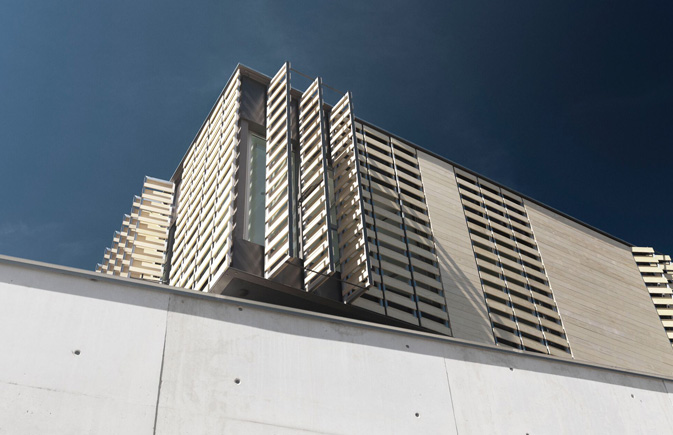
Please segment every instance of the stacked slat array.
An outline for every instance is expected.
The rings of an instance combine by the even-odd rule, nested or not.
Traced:
[[[671,256],[656,254],[653,248],[647,247],[632,247],[633,255],[650,296],[655,306],[668,337],[673,345],[673,265],[671,262]]]
[[[422,181],[415,149],[369,126],[356,123],[356,135],[364,201],[365,220],[369,237],[371,261],[374,270],[373,279],[376,286],[360,297],[379,303],[386,315],[450,335],[449,319],[438,264]]]
[[[170,279],[171,285],[204,292],[231,263],[232,239],[235,210],[235,188],[238,168],[240,81],[239,71],[237,70],[212,110],[184,158],[182,177],[179,187],[179,202],[177,208],[176,227]]]
[[[293,161],[291,140],[290,117],[291,88],[290,81],[290,66],[287,62],[270,82],[267,92],[266,138],[267,142],[266,167],[265,241],[265,256],[264,269],[266,278],[273,277],[283,268],[291,257],[296,257],[296,225],[295,221],[297,209],[293,189],[295,182],[293,178]]]
[[[369,288],[372,284],[371,254],[369,248],[367,230],[365,223],[360,164],[356,156],[354,123],[350,93],[347,93],[332,109],[330,115],[330,147],[334,177],[334,206],[336,214],[337,238],[343,297],[345,302],[351,302]],[[383,307],[378,303],[365,298],[356,300],[356,304],[377,312],[383,312]]]
[[[146,177],[141,196],[134,199],[134,205],[131,215],[131,220],[135,225],[135,237],[133,243],[133,250],[130,267],[130,277],[149,279],[158,281],[162,279],[173,200],[174,187],[172,182]]]
[[[173,183],[152,178],[146,176],[141,196],[135,196],[131,214],[124,216],[121,231],[115,233],[113,240],[112,248],[106,250],[102,264],[98,264],[96,270],[102,273],[161,282],[163,275],[174,190]]]
[[[302,249],[304,264],[304,288],[310,292],[335,271],[333,255],[332,230],[328,187],[329,155],[328,133],[324,111],[321,79],[317,78],[304,93],[300,102],[299,124],[300,132],[300,199],[302,231]]]
[[[112,275],[128,277],[129,273],[130,263],[132,251],[132,244],[133,234],[130,230],[130,216],[125,213],[120,231],[115,231],[111,247],[105,249],[103,262],[96,265],[96,271],[102,273]],[[128,236],[131,232],[131,237]]]
[[[463,171],[455,170],[456,178],[475,257],[494,333],[496,344],[508,346],[529,351],[569,357],[570,349],[566,335],[523,201],[520,197],[497,186]]]
[[[343,296],[345,302],[413,324],[419,325],[446,334],[450,334],[449,320],[439,272],[421,178],[415,149],[370,127],[353,121],[350,93],[332,108],[330,138],[335,181],[335,199]]]

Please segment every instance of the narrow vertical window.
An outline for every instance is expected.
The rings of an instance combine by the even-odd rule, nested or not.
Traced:
[[[265,189],[266,167],[266,140],[254,134],[249,134],[250,166],[250,183],[247,200],[248,206],[247,215],[247,241],[264,246],[265,218]]]

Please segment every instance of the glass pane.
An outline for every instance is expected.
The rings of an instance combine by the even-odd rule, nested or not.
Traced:
[[[250,133],[250,181],[248,201],[248,225],[247,232],[249,241],[260,245],[264,245],[265,217],[265,189],[266,167],[266,141],[262,138]]]

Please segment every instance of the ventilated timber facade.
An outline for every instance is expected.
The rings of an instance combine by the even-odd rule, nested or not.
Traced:
[[[134,197],[131,214],[124,216],[121,230],[114,234],[112,246],[105,251],[103,262],[97,265],[96,271],[107,274],[160,282],[165,276],[165,265],[169,234],[169,229],[174,190],[174,186],[172,182],[146,177],[143,186],[141,195]]]
[[[570,349],[554,297],[526,210],[521,197],[481,178],[457,169],[455,176],[488,311],[496,343],[524,350],[559,355],[570,353]]]
[[[387,134],[360,122],[355,122],[355,134],[364,208],[363,212],[367,233],[367,252],[372,270],[371,278],[374,286],[360,295],[359,302],[373,302],[385,308],[385,314],[411,323],[417,318],[421,326],[446,333],[450,332],[448,315],[427,208],[422,181],[415,149]],[[351,295],[344,294],[345,300]]]
[[[379,130],[354,120],[350,93],[332,109],[332,159],[334,167],[335,205],[343,296],[345,302],[407,322],[450,335],[450,325],[419,169],[415,149]]]
[[[231,257],[234,217],[235,186],[237,182],[238,141],[239,137],[238,108],[240,97],[240,79],[237,71],[212,110],[183,160],[181,177],[178,187],[178,199],[175,217],[175,232],[169,281],[174,286],[203,291],[207,291],[219,273],[229,267]]]
[[[670,259],[619,240],[356,117],[353,94],[328,87],[320,77],[308,79],[285,62],[272,78],[242,66],[236,68],[162,194],[161,211],[154,205],[153,254],[134,258],[139,229],[136,213],[128,216],[98,271],[166,282],[173,286],[249,298],[438,333],[483,344],[647,372],[673,374],[673,318]],[[337,97],[328,103],[325,94]]]

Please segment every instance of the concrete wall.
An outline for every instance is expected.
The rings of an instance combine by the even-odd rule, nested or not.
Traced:
[[[22,434],[145,433],[177,434],[238,433],[330,433],[334,434],[411,433],[672,433],[673,424],[673,381],[499,349],[494,347],[338,319],[84,272],[28,263],[0,257],[0,433]]]
[[[141,290],[105,279],[102,274],[66,275],[48,270],[9,265],[0,261],[0,434],[77,433],[152,433],[162,359],[169,293]]]

